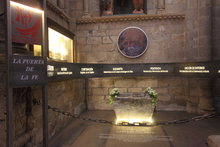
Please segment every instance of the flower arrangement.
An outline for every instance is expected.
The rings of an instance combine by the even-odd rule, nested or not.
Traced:
[[[151,105],[155,107],[157,104],[158,100],[158,96],[157,92],[150,87],[147,88],[143,91],[145,92],[143,93],[148,94],[151,99]],[[118,88],[115,88],[111,90],[108,96],[108,104],[113,104],[115,99],[120,93]]]
[[[151,99],[151,102],[152,106],[156,106],[158,101],[158,97],[157,99],[158,95],[155,90],[154,90],[150,87],[149,87],[145,89],[144,92],[144,93],[149,95]]]
[[[113,104],[113,103],[115,99],[120,93],[118,88],[115,88],[111,90],[109,95],[108,96],[108,102],[109,104]]]

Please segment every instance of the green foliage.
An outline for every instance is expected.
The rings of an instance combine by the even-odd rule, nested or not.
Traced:
[[[154,90],[150,87],[147,88],[143,91],[145,92],[143,93],[148,94],[151,99],[151,104],[152,106],[156,106],[158,101],[158,95],[155,90]],[[120,93],[118,88],[115,88],[111,90],[108,96],[108,104],[113,104],[115,99]]]
[[[155,90],[154,91],[151,87],[147,87],[149,88],[145,89],[144,93],[148,94],[150,96],[151,100],[151,102],[152,106],[156,106],[158,101],[158,97],[157,99],[158,95]]]
[[[113,88],[108,96],[108,104],[113,104],[113,103],[115,99],[120,93],[118,88],[114,88],[114,90]]]

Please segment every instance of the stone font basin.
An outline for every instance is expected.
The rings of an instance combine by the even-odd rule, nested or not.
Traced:
[[[145,123],[149,124],[153,122],[152,120],[152,116],[154,111],[154,106],[151,105],[151,100],[149,96],[144,93],[121,93],[115,100],[114,105],[114,109],[116,116],[116,124],[124,124],[124,123],[128,124],[132,124],[137,125],[141,123]]]

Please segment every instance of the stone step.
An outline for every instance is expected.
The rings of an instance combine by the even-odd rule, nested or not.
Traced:
[[[220,135],[212,135],[208,136],[207,143],[208,141],[208,146],[211,147],[220,147]]]

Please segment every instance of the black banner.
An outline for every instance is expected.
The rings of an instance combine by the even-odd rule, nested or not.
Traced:
[[[220,74],[220,62],[212,62],[190,63],[151,63],[143,64],[145,63],[137,64],[87,64],[69,63],[55,62],[52,61],[48,62],[48,76],[50,80],[65,80],[77,78],[82,78],[105,77],[113,77],[146,76],[191,76],[210,77],[219,76]]]
[[[41,57],[25,56],[21,56],[15,55],[17,56],[13,56],[11,60],[10,71],[11,76],[10,83],[13,86],[22,86],[43,85],[47,83],[47,77],[51,81],[56,81],[69,80],[77,78],[82,78],[105,77],[114,77],[149,76],[186,76],[209,77],[215,77],[220,75],[220,62],[211,62],[189,63],[150,63],[144,64],[146,63],[136,64],[91,64],[69,63],[49,61],[47,63],[47,73],[45,66],[45,60]]]
[[[13,86],[24,86],[39,85],[43,85],[47,83],[47,78],[45,65],[45,61],[42,57],[26,56],[22,56],[14,55],[11,60],[10,71],[11,76],[10,83]]]

